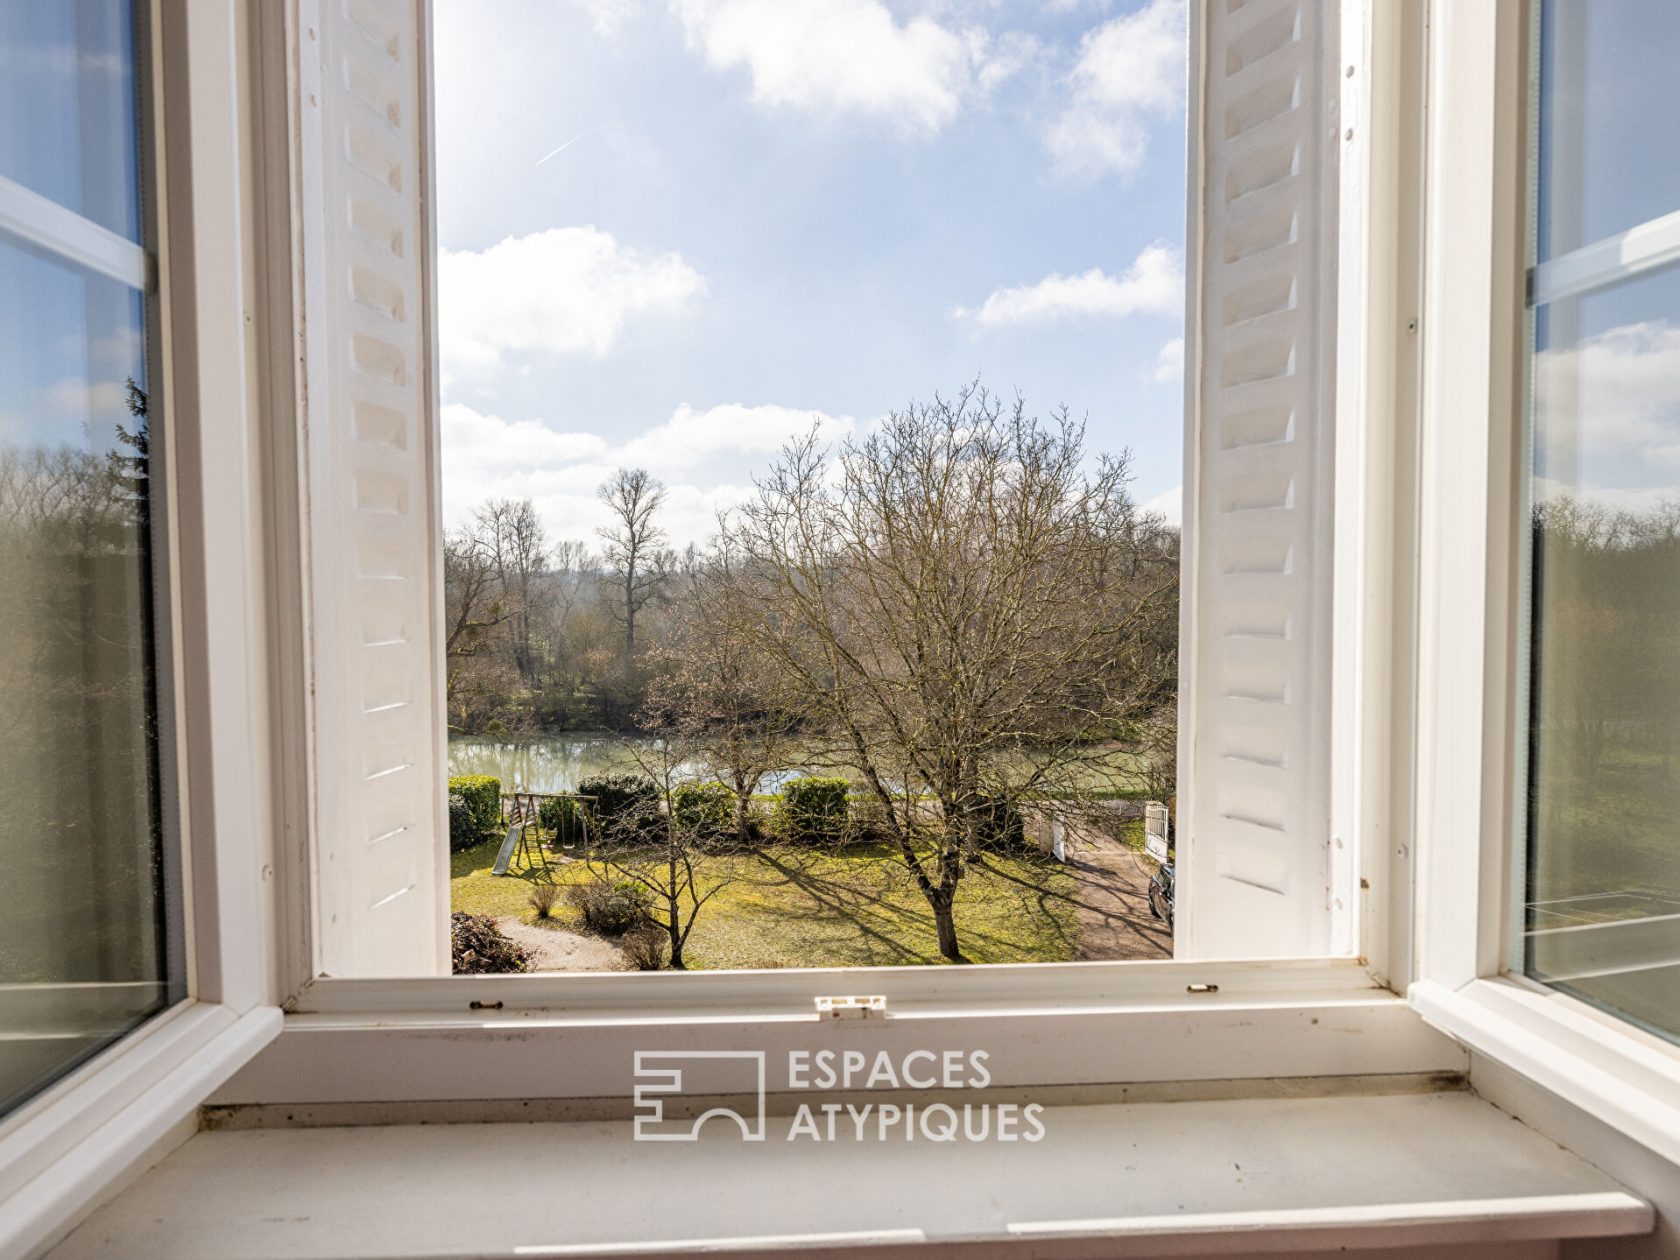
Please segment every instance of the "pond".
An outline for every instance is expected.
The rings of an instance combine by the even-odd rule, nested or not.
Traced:
[[[659,768],[658,741],[649,737],[628,736],[605,732],[580,732],[515,740],[473,736],[451,738],[448,749],[449,775],[484,774],[499,777],[504,791],[573,792],[580,781],[600,773],[648,773]],[[767,775],[758,790],[767,793],[776,792],[784,781],[806,772],[796,768]],[[682,763],[675,769],[680,778],[702,777],[703,769],[696,763]]]
[[[605,732],[578,732],[518,739],[473,736],[451,738],[447,749],[450,775],[483,774],[499,777],[504,791],[573,792],[581,780],[601,773],[646,773],[658,767],[658,741],[646,736],[628,736]],[[1136,755],[1116,749],[1101,755],[1108,766],[1105,772],[1093,766],[1085,777],[1090,788],[1101,791],[1125,790],[1139,786],[1133,772]],[[762,793],[776,793],[784,782],[813,770],[797,766],[765,776],[757,789]],[[701,778],[705,771],[696,763],[685,763],[676,768],[680,777]]]

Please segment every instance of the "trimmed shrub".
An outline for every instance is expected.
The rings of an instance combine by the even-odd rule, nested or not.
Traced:
[[[675,788],[672,793],[671,808],[674,821],[685,832],[702,835],[711,835],[729,831],[734,825],[736,798],[734,792],[724,783],[714,781],[699,783],[685,783]]]
[[[452,941],[452,969],[455,974],[492,974],[525,972],[531,970],[531,960],[527,951],[504,935],[490,917],[457,912],[451,915]]]
[[[649,903],[649,895],[643,886],[632,881],[596,879],[570,885],[567,890],[568,901],[579,911],[586,927],[605,935],[622,935],[644,920]]]
[[[847,828],[849,784],[845,778],[812,776],[791,780],[783,786],[777,808],[777,822],[782,835],[791,840],[808,843],[835,843],[845,838]]]
[[[603,835],[608,838],[650,828],[659,818],[661,796],[657,784],[648,776],[632,774],[603,774],[589,777],[580,782],[577,789],[579,795],[593,798],[592,811]]]
[[[449,841],[451,851],[457,851],[469,848],[478,843],[479,837],[473,812],[466,800],[459,792],[451,791],[448,795]]]
[[[624,934],[622,941],[623,954],[635,969],[645,971],[657,970],[665,967],[669,954],[669,934],[652,922],[643,921]]]
[[[555,797],[541,801],[538,811],[539,825],[543,831],[553,836],[558,843],[574,843],[583,838],[585,830],[585,819],[581,803],[568,797]]]
[[[496,777],[484,775],[452,776],[448,781],[448,792],[461,797],[467,809],[464,825],[471,833],[472,839],[457,845],[453,814],[451,820],[451,848],[464,848],[480,842],[489,834],[497,830],[501,822],[501,802],[500,781]]]

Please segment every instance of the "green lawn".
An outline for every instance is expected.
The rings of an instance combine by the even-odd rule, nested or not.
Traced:
[[[775,844],[755,852],[710,859],[702,874],[704,885],[725,884],[703,909],[687,947],[689,967],[709,969],[940,963],[931,912],[896,852],[886,845],[854,846],[838,853]],[[1068,961],[1079,940],[1072,875],[1049,859],[987,854],[983,865],[970,865],[957,891],[956,914],[959,942],[968,960],[983,963]],[[492,841],[452,856],[452,909],[535,921],[527,899],[535,876],[520,873],[501,878],[489,874],[499,842]],[[560,884],[590,878],[583,863],[553,863],[553,878]],[[554,914],[563,925],[575,926],[575,912],[562,900]]]

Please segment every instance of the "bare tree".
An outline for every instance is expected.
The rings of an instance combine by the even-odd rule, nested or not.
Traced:
[[[444,561],[446,656],[452,658],[474,655],[480,648],[486,634],[506,619],[505,605],[497,597],[494,557],[490,547],[473,531],[463,530],[445,535]]]
[[[829,731],[880,810],[885,830],[932,911],[942,956],[961,961],[953,907],[965,866],[1000,817],[1086,808],[1103,775],[1117,775],[1110,739],[1161,704],[1175,686],[1172,635],[1162,635],[1177,593],[1174,541],[1158,518],[1139,514],[1127,493],[1127,458],[1086,460],[1082,427],[1060,414],[1049,425],[972,388],[889,416],[874,433],[829,451],[812,435],[790,446],[759,485],[757,495],[727,520],[714,582],[729,584],[739,631],[817,723]]]
[[[672,808],[673,798],[682,781],[678,771],[685,758],[683,747],[671,740],[662,740],[634,754],[644,774],[659,787],[659,803],[640,810],[627,809],[606,823],[587,853],[586,863],[593,876],[631,882],[646,892],[649,904],[645,912],[649,921],[669,938],[669,967],[686,970],[685,946],[702,911],[717,893],[734,881],[726,864],[712,860],[727,851],[716,839],[680,822],[679,811]]]
[[[736,797],[734,827],[737,844],[751,842],[751,800],[768,774],[788,768],[803,721],[797,694],[751,634],[747,612],[732,605],[741,592],[727,581],[728,564],[720,557],[689,560],[690,577],[673,601],[673,625],[669,641],[663,646],[641,725],[680,743],[711,777],[728,785]]]
[[[635,662],[637,616],[665,584],[674,565],[673,553],[666,547],[667,535],[654,518],[668,497],[665,486],[645,470],[620,468],[599,488],[598,495],[612,513],[614,523],[597,531],[602,541],[607,578],[614,591],[615,614],[624,629],[624,660],[627,669]]]
[[[547,544],[542,523],[530,498],[519,500],[488,500],[477,516],[478,535],[488,548],[509,625],[512,654],[522,683],[529,688],[536,681],[536,665],[532,640],[533,587],[547,569]]]

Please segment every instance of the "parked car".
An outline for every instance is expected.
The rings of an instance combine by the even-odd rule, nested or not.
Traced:
[[[1174,925],[1174,867],[1171,861],[1160,865],[1150,879],[1148,894],[1150,909],[1156,918],[1164,920],[1170,929]]]

